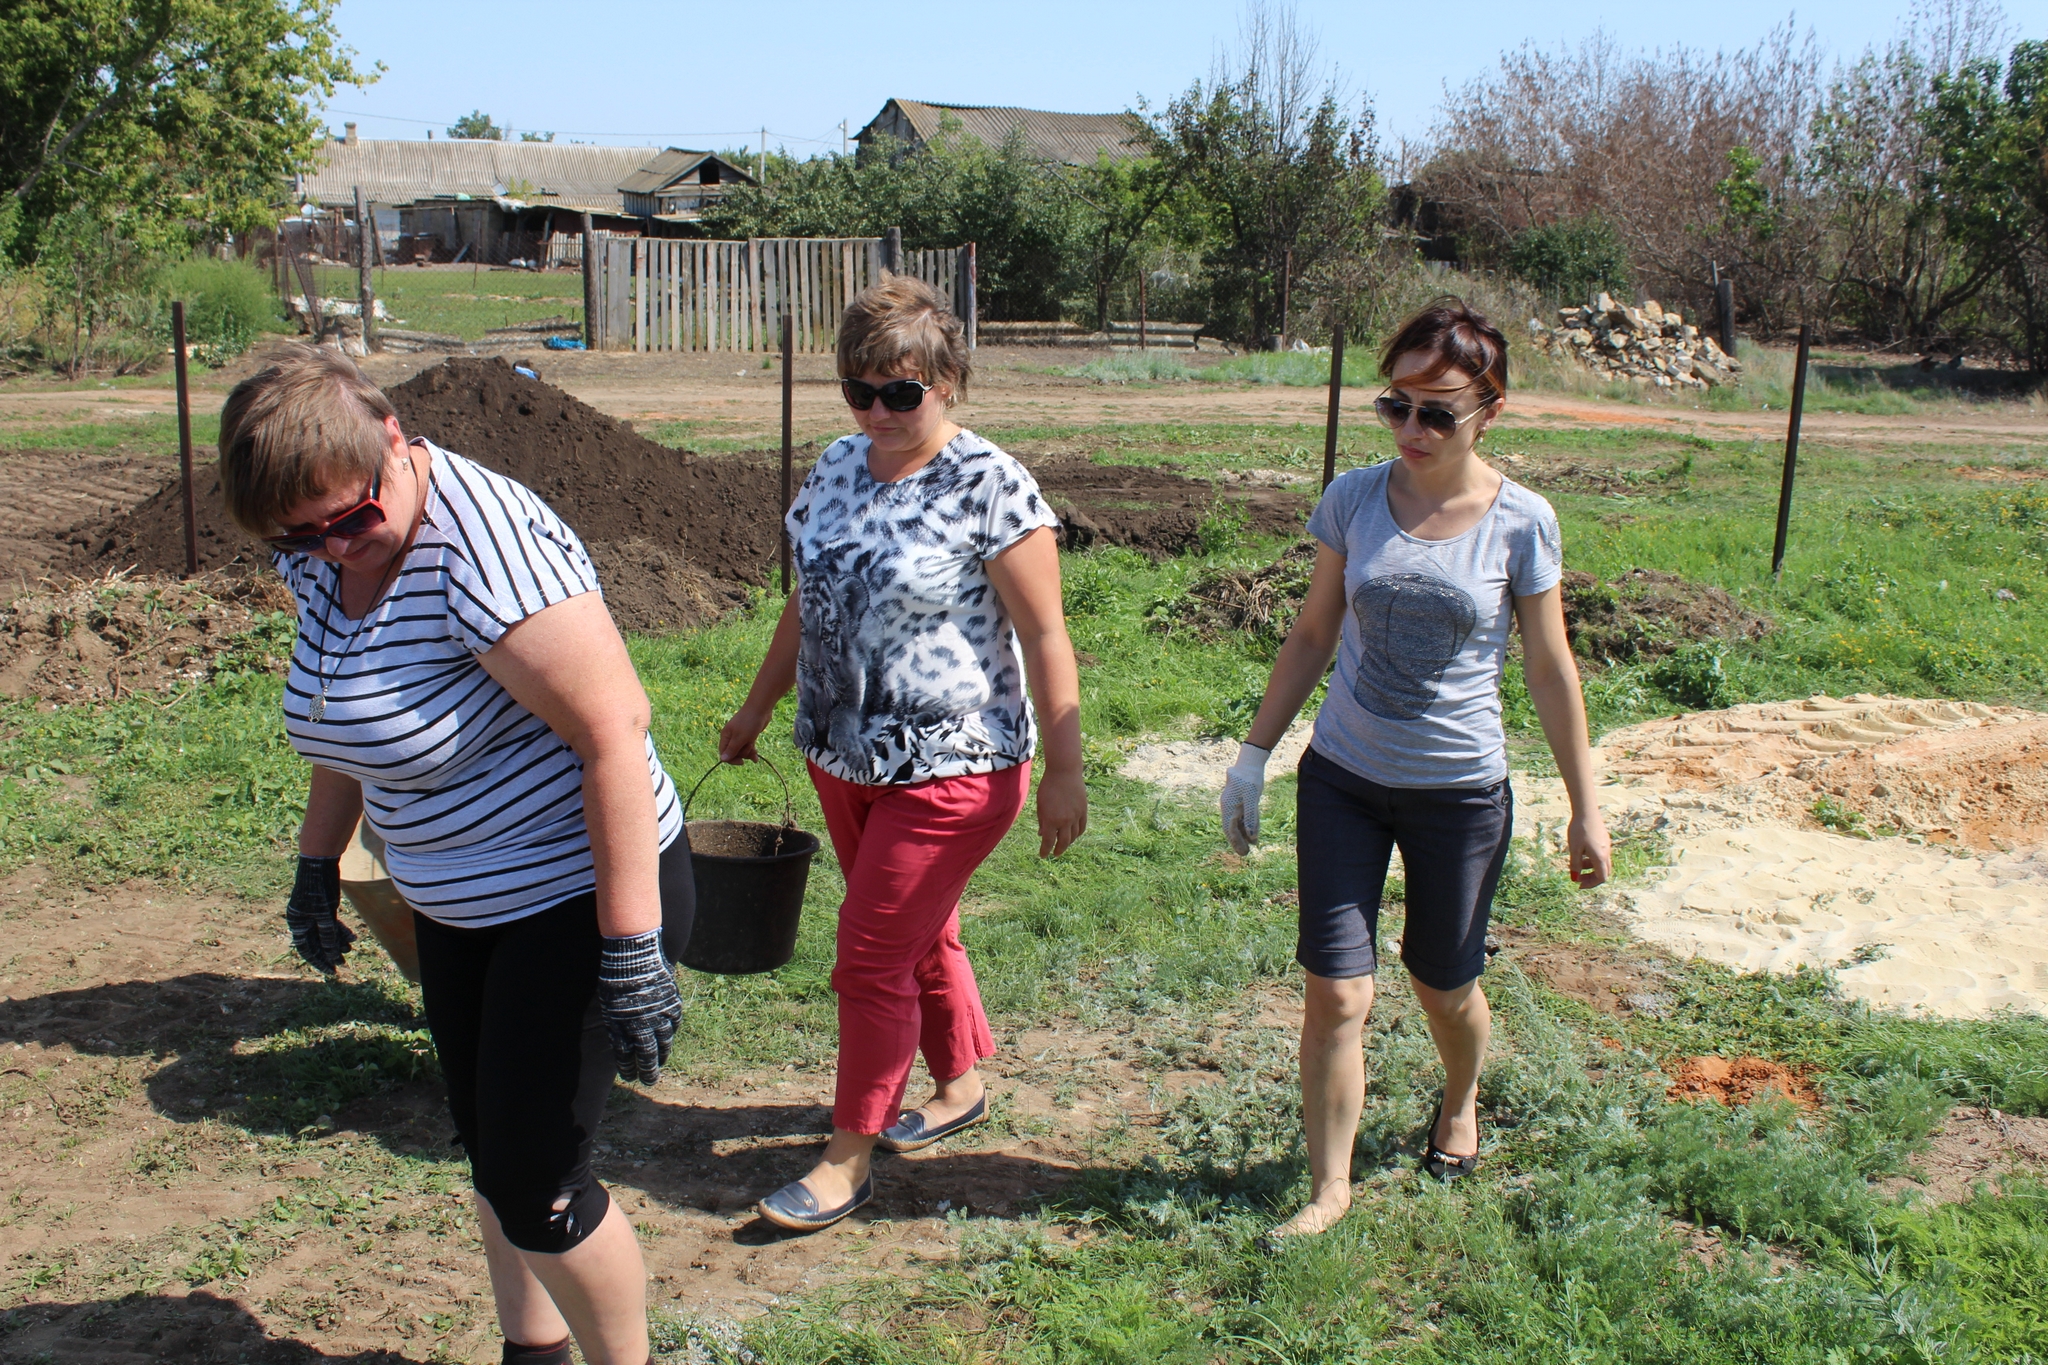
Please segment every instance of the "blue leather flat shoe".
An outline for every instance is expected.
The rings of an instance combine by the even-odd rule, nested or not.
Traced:
[[[897,1123],[878,1135],[877,1145],[886,1151],[901,1153],[923,1150],[950,1135],[986,1121],[988,1116],[987,1097],[986,1092],[973,1107],[956,1119],[933,1128],[927,1128],[922,1113],[915,1111],[902,1115]]]
[[[800,1181],[790,1183],[759,1202],[756,1207],[763,1218],[781,1228],[800,1232],[822,1230],[842,1220],[872,1199],[874,1191],[873,1175],[871,1171],[845,1204],[833,1209],[821,1211],[814,1193]]]

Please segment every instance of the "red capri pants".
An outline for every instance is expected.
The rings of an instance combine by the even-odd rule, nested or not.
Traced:
[[[840,1041],[833,1125],[840,1130],[874,1135],[898,1120],[915,1053],[921,1049],[933,1078],[943,1081],[963,1074],[995,1049],[973,973],[960,938],[959,901],[970,876],[1015,822],[1029,790],[1029,762],[997,771],[901,785],[853,784],[808,765],[848,890],[839,914],[832,985],[839,998]]]

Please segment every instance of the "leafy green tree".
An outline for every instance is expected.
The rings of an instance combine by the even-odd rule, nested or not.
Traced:
[[[879,146],[858,157],[828,157],[798,163],[771,157],[768,188],[737,186],[706,214],[705,226],[713,236],[880,236],[891,226],[901,227],[906,248],[927,249],[976,242],[981,312],[990,319],[1059,317],[1063,300],[1075,290],[1080,207],[1016,136],[994,149],[948,125],[921,150]]]
[[[449,138],[459,140],[479,140],[502,141],[504,137],[504,130],[495,125],[491,116],[478,109],[455,120],[455,124],[446,129],[446,134]]]
[[[18,261],[34,261],[46,237],[74,240],[78,233],[52,227],[74,214],[148,251],[188,239],[194,223],[239,232],[271,220],[289,174],[305,165],[325,135],[310,104],[339,85],[368,83],[332,25],[332,0],[0,0],[0,254]]]
[[[553,143],[556,139],[556,132],[549,131],[544,133],[524,132],[519,135],[519,141],[526,143]]]
[[[1940,79],[1924,122],[1935,152],[1930,182],[1948,233],[1971,267],[1996,278],[2000,286],[1986,313],[1996,339],[2038,372],[2048,371],[2048,42],[2027,41],[2016,44],[2007,60],[1985,59],[1966,64],[1954,76]]]
[[[1288,262],[1306,286],[1304,303],[1319,301],[1327,323],[1341,317],[1356,326],[1368,315],[1384,241],[1380,223],[1385,195],[1377,164],[1375,121],[1369,100],[1354,118],[1343,111],[1334,79],[1324,76],[1313,35],[1298,25],[1291,10],[1253,2],[1243,14],[1238,57],[1208,81],[1197,81],[1148,124],[1148,140],[1160,174],[1184,185],[1204,206],[1207,239],[1203,252],[1211,305],[1210,326],[1252,345],[1279,331]]]
[[[1203,237],[1206,217],[1181,165],[1150,156],[1116,161],[1102,155],[1092,166],[1053,168],[1063,186],[1078,203],[1075,244],[1082,256],[1080,273],[1091,293],[1094,330],[1107,331],[1113,298],[1143,264],[1148,247],[1157,244],[1197,246]]]

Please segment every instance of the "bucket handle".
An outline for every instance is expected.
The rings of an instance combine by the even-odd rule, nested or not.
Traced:
[[[785,817],[781,827],[785,831],[796,829],[792,794],[786,779],[771,760],[757,751],[756,757],[767,766],[782,788],[785,799]],[[723,766],[739,767],[738,763],[728,764],[721,759],[714,761],[713,765],[700,777],[683,802],[683,818],[687,824],[689,807],[706,781]],[[770,857],[779,855],[782,836],[779,831]]]

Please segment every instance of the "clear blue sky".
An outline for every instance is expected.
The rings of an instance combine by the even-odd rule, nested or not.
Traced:
[[[1160,105],[1208,71],[1218,47],[1235,38],[1237,0],[1033,0],[1029,3],[826,4],[808,0],[631,4],[610,0],[495,0],[491,3],[341,0],[337,21],[350,46],[388,71],[364,92],[342,88],[327,106],[331,124],[354,120],[365,137],[419,138],[477,107],[517,130],[555,130],[563,140],[703,147],[755,144],[765,124],[770,144],[800,156],[838,149],[840,120],[856,132],[892,95],[961,104],[1017,105],[1072,112],[1115,112],[1145,97]],[[1551,47],[1603,28],[1629,47],[1744,48],[1790,17],[1839,57],[1887,40],[1907,14],[1910,0],[1816,0],[1795,10],[1763,0],[1559,3],[1462,0],[1435,3],[1302,0],[1297,9],[1352,89],[1373,94],[1388,139],[1426,134],[1446,82],[1456,86],[1494,65],[1501,51],[1529,40]],[[2048,0],[2011,0],[2004,8],[2021,37],[2048,37]]]

